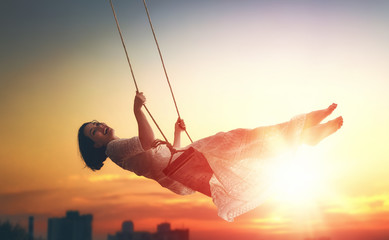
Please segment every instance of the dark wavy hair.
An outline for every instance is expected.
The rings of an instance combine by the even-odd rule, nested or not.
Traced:
[[[85,136],[84,131],[86,125],[93,122],[85,122],[79,129],[78,134],[78,138],[79,148],[82,158],[84,161],[87,167],[94,171],[96,170],[100,170],[104,163],[102,163],[106,160],[107,156],[105,153],[106,149],[106,147],[95,148],[94,145],[95,144],[89,137]]]

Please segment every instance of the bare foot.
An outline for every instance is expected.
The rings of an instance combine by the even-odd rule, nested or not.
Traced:
[[[335,109],[336,109],[337,105],[338,104],[334,103],[330,105],[327,109],[327,115],[326,116],[330,115]]]
[[[332,103],[328,108],[315,111],[311,112],[306,115],[306,121],[304,127],[305,128],[309,128],[314,126],[318,124],[324,119],[328,116],[336,109],[337,105],[338,104]]]
[[[342,127],[343,123],[343,117],[341,116],[337,118],[329,121],[328,122],[323,124],[319,124],[310,128],[304,130],[303,133],[303,142],[309,145],[315,145],[317,144],[325,138],[336,132],[336,131]]]
[[[343,118],[344,117],[340,116],[339,117],[333,120],[332,120],[328,122],[333,122],[335,129],[337,126],[337,129],[335,131],[339,129],[343,126]]]

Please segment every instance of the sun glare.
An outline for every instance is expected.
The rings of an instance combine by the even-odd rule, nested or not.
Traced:
[[[329,172],[322,154],[315,148],[303,146],[292,156],[284,156],[276,161],[274,165],[270,167],[270,178],[272,181],[272,201],[275,207],[267,219],[259,219],[262,221],[274,225],[279,229],[278,234],[286,229],[304,233],[310,233],[317,228],[326,228],[326,221],[321,214],[320,205],[324,198],[330,194],[331,188],[326,180],[330,178]],[[257,224],[261,223],[256,220]]]
[[[294,156],[293,159],[286,161],[275,166],[273,175],[274,177],[274,194],[275,200],[291,206],[303,206],[310,202],[314,201],[324,190],[322,182],[323,180],[323,173],[320,164],[320,162],[315,155],[310,152],[309,149],[303,149]]]

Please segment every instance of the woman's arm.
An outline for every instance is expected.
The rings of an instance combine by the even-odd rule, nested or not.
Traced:
[[[183,120],[179,118],[175,124],[174,140],[173,147],[178,148],[180,147],[181,141],[181,132],[185,130],[185,124]]]
[[[142,92],[137,92],[134,101],[134,112],[138,125],[138,131],[139,139],[144,150],[146,151],[150,149],[155,139],[154,133],[142,109],[143,104],[146,102],[146,99]]]

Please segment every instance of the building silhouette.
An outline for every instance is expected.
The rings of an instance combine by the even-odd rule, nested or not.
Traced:
[[[133,233],[134,231],[134,225],[132,221],[126,221],[122,223],[122,231],[128,233]]]
[[[108,240],[152,240],[151,235],[150,233],[146,232],[135,232],[134,229],[134,225],[132,221],[126,221],[122,223],[122,227],[121,231],[119,231],[114,235],[108,235]]]
[[[153,234],[153,240],[189,240],[189,229],[179,229],[171,230],[171,228],[170,223],[162,223],[157,226],[157,232]]]
[[[34,238],[34,217],[32,216],[29,217],[28,233],[28,240],[33,240]]]
[[[93,217],[91,214],[85,215],[80,215],[78,211],[67,211],[66,216],[62,218],[49,218],[48,223],[48,228],[47,239],[50,240],[92,240],[92,221]]]
[[[114,235],[108,235],[107,240],[189,240],[189,229],[181,229],[171,230],[170,223],[162,223],[157,226],[157,233],[142,232],[134,231],[134,225],[132,221],[125,221],[122,225],[122,230],[118,232]]]
[[[108,240],[152,240],[152,234],[148,232],[142,232],[134,231],[134,225],[132,221],[126,221],[122,223],[122,230],[118,232],[114,235],[108,235]]]

